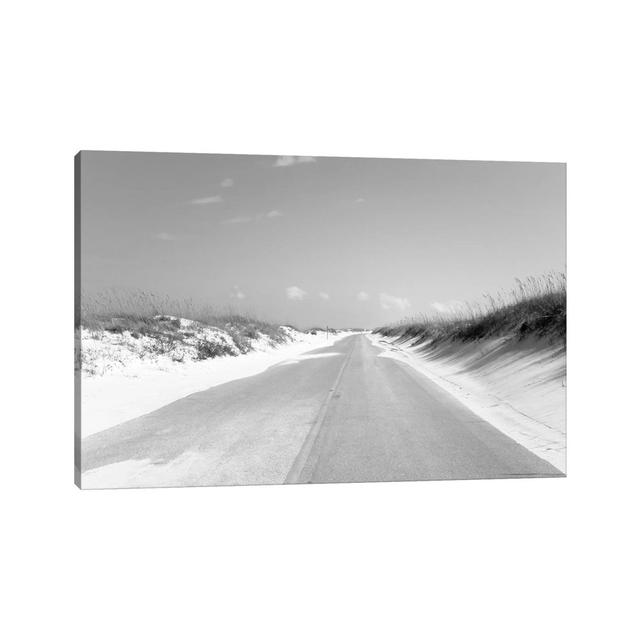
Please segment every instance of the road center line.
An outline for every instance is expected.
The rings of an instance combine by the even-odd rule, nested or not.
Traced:
[[[357,340],[353,338],[353,344],[344,361],[333,384],[322,405],[314,423],[310,429],[301,448],[294,461],[292,466],[284,480],[284,484],[297,484],[309,482],[319,453],[319,448],[316,448],[316,455],[312,455],[314,450],[314,446],[318,440],[325,417],[331,401],[336,393],[347,365],[350,360],[356,344]]]

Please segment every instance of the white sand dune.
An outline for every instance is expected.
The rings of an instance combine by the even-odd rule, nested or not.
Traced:
[[[377,334],[369,334],[371,342],[385,350],[379,355],[401,360],[418,370],[452,394],[476,414],[560,470],[566,473],[566,352],[564,347],[538,338],[530,338],[520,341],[502,338],[463,343],[450,342],[434,347],[428,344],[413,346],[411,341],[400,342],[387,339]]]

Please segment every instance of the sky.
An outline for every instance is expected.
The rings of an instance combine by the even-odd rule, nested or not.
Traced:
[[[515,279],[565,269],[565,199],[566,165],[557,163],[532,163],[315,157],[111,152],[83,151],[81,155],[81,274],[83,291],[98,292],[104,289],[140,289],[230,310],[251,312],[262,319],[299,326],[374,327],[417,314],[446,311],[462,301],[480,300],[483,293],[511,287]]]

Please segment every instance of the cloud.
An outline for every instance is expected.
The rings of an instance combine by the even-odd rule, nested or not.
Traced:
[[[254,216],[242,215],[222,220],[221,220],[220,224],[241,224],[268,219],[272,219],[281,217],[285,214],[277,210],[272,210],[266,213],[260,213]]]
[[[213,195],[209,196],[193,199],[189,202],[194,205],[203,205],[222,202],[223,198],[218,195]]]
[[[321,292],[317,295],[323,300],[328,301],[330,297],[328,293],[324,292]]]
[[[433,302],[431,306],[439,313],[443,314],[447,314],[454,313],[458,311],[464,310],[465,306],[463,302],[456,300],[452,300],[445,302]]]
[[[294,300],[302,300],[307,296],[307,292],[299,287],[294,285],[286,288],[286,294],[289,299]]]
[[[231,178],[225,178],[220,184],[221,187],[225,188],[229,188],[233,186],[234,182],[235,181]]]
[[[246,295],[241,291],[237,285],[235,285],[232,292],[231,291],[230,297],[237,300],[242,300],[246,298]]]
[[[379,300],[381,307],[385,310],[390,310],[407,311],[411,305],[409,299],[394,296],[384,293],[379,293]]]
[[[366,202],[365,201],[365,199],[361,197],[357,198],[354,202],[358,204]]]
[[[273,166],[276,167],[284,167],[291,166],[296,164],[316,162],[316,158],[311,156],[279,156]]]
[[[253,217],[241,215],[242,216],[237,216],[227,219],[221,220],[220,224],[242,224],[250,222],[255,219]]]
[[[366,291],[361,291],[356,295],[356,299],[361,302],[365,302],[369,299],[369,295]]]
[[[168,241],[173,239],[173,236],[170,234],[165,232],[161,232],[156,235],[157,240],[158,239],[164,241]]]

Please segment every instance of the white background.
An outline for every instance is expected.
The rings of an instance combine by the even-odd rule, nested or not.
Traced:
[[[2,13],[0,40],[2,51],[2,254],[3,291],[2,516],[3,625],[7,638],[615,638],[638,637],[637,598],[638,556],[638,301],[638,22],[633,2],[329,2],[128,2],[15,2]],[[569,369],[569,477],[565,480],[480,481],[328,486],[79,492],[72,482],[72,320],[73,154],[80,149],[103,149],[568,161],[570,320]]]

